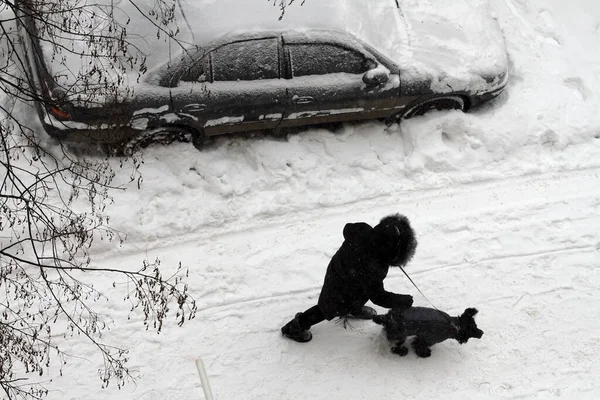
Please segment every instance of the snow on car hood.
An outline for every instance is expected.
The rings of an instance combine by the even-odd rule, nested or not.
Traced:
[[[508,66],[508,57],[503,35],[490,9],[488,0],[401,0],[402,18],[406,26],[408,51],[404,53],[400,49],[395,55],[403,70],[417,77],[427,74],[432,78],[432,89],[439,92],[468,89],[473,91],[488,90],[505,85]],[[491,82],[485,81],[503,74],[506,75]]]
[[[367,2],[363,0],[330,0],[326,3],[319,0],[297,0],[286,8],[285,15],[273,1],[261,0],[201,0],[173,1],[174,20],[166,25],[153,15],[157,3],[153,0],[137,0],[131,1],[114,2],[116,10],[113,16],[127,25],[128,40],[147,56],[146,67],[152,69],[178,57],[184,46],[203,45],[227,33],[281,29],[307,30],[313,28],[327,28],[350,33],[367,42],[392,59],[400,66],[403,81],[431,79],[431,89],[440,92],[465,89],[473,91],[488,89],[503,82],[487,82],[481,77],[493,77],[507,71],[507,57],[502,34],[489,9],[489,0],[375,0]],[[78,73],[91,68],[87,58],[68,53],[54,58],[47,47],[45,57],[52,66],[52,71],[60,76],[59,85],[72,88]],[[134,88],[140,83],[139,75],[132,69],[125,70],[105,63],[106,73],[114,79],[120,79],[125,87]],[[80,40],[68,45],[79,50],[83,44]],[[164,33],[169,30],[177,33],[176,41]],[[95,4],[110,4],[112,0],[101,0]],[[96,29],[106,29],[106,25],[99,24]]]

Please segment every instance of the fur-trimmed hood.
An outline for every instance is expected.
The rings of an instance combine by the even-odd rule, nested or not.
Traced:
[[[404,266],[413,258],[418,244],[415,233],[411,226],[408,218],[400,214],[394,214],[384,217],[373,229],[371,239],[371,243],[383,261],[392,266]]]

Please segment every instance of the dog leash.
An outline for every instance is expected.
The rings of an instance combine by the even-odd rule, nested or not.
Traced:
[[[402,266],[398,266],[413,285],[428,303],[444,317],[447,321],[451,323],[451,320],[447,317],[445,313],[444,313],[435,306],[420,289],[412,279],[407,273]]]

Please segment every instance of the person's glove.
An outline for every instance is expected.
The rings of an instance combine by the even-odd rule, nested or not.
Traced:
[[[402,297],[402,307],[403,309],[407,309],[411,307],[413,303],[413,297],[410,295],[401,295]]]

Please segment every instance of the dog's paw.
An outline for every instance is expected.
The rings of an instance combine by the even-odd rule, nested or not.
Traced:
[[[400,356],[406,356],[408,353],[408,348],[404,346],[395,346],[397,347],[392,347],[391,351],[393,351],[391,352]]]
[[[415,349],[416,355],[422,358],[426,358],[431,356],[431,350],[432,349],[424,347],[426,348],[419,348]]]

